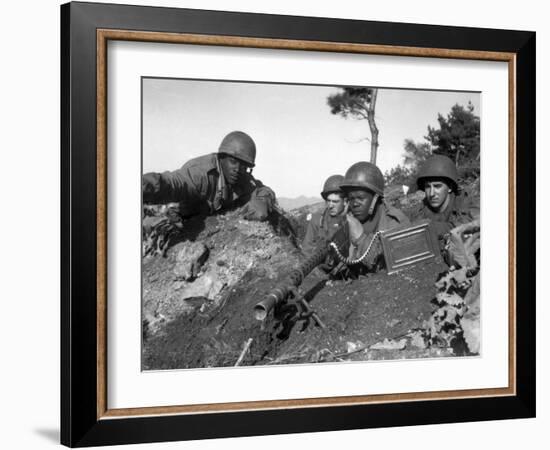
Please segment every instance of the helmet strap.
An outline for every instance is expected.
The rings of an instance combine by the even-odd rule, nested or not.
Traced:
[[[379,198],[379,194],[375,193],[375,194],[372,200],[368,211],[368,215],[371,216],[372,216],[376,205]]]

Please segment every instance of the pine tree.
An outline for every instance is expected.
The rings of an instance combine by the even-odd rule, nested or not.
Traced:
[[[378,139],[379,131],[375,121],[375,111],[378,89],[374,88],[360,88],[344,87],[342,91],[327,98],[327,102],[331,110],[332,114],[340,115],[345,118],[350,117],[361,120],[367,120],[369,126],[371,137],[370,141],[371,145],[370,162],[376,164],[378,148],[379,146]]]
[[[454,105],[446,118],[438,114],[439,129],[428,126],[428,134],[425,138],[433,148],[433,153],[445,155],[451,158],[458,167],[469,166],[479,158],[480,150],[480,118],[474,114],[474,108],[470,101],[466,108],[458,104]]]

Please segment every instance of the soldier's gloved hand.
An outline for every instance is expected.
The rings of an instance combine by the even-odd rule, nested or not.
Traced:
[[[265,221],[267,218],[267,214],[265,214],[261,212],[256,211],[252,211],[248,210],[244,215],[245,220],[256,221]]]
[[[160,179],[161,175],[157,173],[145,173],[142,178],[142,185],[143,201],[146,203],[154,203],[157,195],[160,190],[161,183]]]
[[[166,218],[161,216],[147,216],[143,218],[142,223],[142,227],[143,237],[148,236],[157,225],[166,220]]]
[[[356,243],[363,234],[364,232],[363,227],[360,221],[354,217],[351,213],[347,213],[346,217],[349,229],[350,237],[352,243]]]
[[[247,220],[258,221],[262,221],[266,220],[269,214],[269,206],[266,201],[259,197],[254,197],[246,204],[243,210],[243,217]]]

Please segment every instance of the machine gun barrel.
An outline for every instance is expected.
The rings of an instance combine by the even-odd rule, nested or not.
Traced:
[[[254,315],[256,319],[261,321],[265,319],[270,311],[278,304],[282,303],[287,299],[290,294],[290,289],[281,286],[274,289],[267,295],[265,299],[257,303],[254,308]]]
[[[329,253],[330,248],[327,242],[323,242],[313,253],[300,264],[298,268],[293,270],[285,280],[285,281],[275,288],[267,295],[265,299],[256,304],[254,308],[254,315],[257,320],[264,320],[272,309],[277,305],[285,302],[288,298],[294,289],[300,286],[306,276],[325,260]]]

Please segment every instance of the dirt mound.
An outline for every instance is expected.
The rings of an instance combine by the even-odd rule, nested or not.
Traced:
[[[172,239],[171,245],[165,253],[166,257],[160,255],[145,257],[142,264],[143,312],[143,328],[145,337],[155,333],[167,323],[184,314],[192,313],[197,305],[215,307],[230,294],[231,289],[253,268],[260,269],[263,276],[269,279],[274,278],[283,267],[292,266],[298,259],[299,252],[296,247],[291,227],[285,218],[274,215],[269,222],[255,222],[242,219],[240,211],[234,211],[223,215],[204,217],[195,217],[182,223],[176,239]],[[198,242],[205,251],[198,251],[195,261],[190,261],[187,256],[197,251],[196,246]],[[184,276],[189,271],[193,276]]]
[[[214,307],[195,306],[192,312],[180,315],[165,326],[161,333],[147,341],[144,357],[144,369],[162,369],[231,366],[235,365],[246,343],[251,339],[252,343],[242,361],[242,365],[256,365],[353,360],[388,359],[451,355],[451,350],[436,348],[428,349],[425,345],[414,342],[414,333],[429,319],[434,308],[430,301],[436,294],[434,279],[446,266],[436,263],[416,266],[389,276],[384,272],[351,281],[327,281],[321,273],[312,273],[302,287],[312,306],[327,327],[323,329],[310,320],[294,320],[291,315],[283,321],[274,321],[271,313],[263,323],[253,317],[253,308],[277,283],[277,279],[267,278],[261,269],[251,269],[229,293],[222,303]],[[400,347],[395,347],[391,342],[405,340]]]
[[[280,284],[303,259],[297,244],[296,226],[304,223],[311,206],[294,212],[292,216],[278,213],[264,223],[245,221],[238,210],[214,217],[197,217],[183,222],[176,242],[172,242],[165,256],[145,257],[143,263],[143,329],[142,366],[144,370],[230,366],[284,364],[380,359],[399,359],[450,356],[465,353],[454,350],[448,337],[450,315],[442,316],[442,300],[441,287],[436,281],[449,276],[449,268],[442,262],[436,261],[420,264],[390,275],[384,271],[352,280],[329,280],[318,268],[305,278],[300,290],[326,327],[321,327],[311,318],[300,318],[295,304],[290,302],[269,313],[264,322],[254,318],[254,306]],[[453,336],[463,332],[472,343],[479,323],[479,316],[465,317],[460,323],[458,317],[453,324]],[[473,281],[461,282],[460,294],[464,297]],[[468,309],[461,306],[460,314]],[[474,324],[466,327],[468,319]]]
[[[275,338],[269,352],[264,355],[261,361],[249,361],[256,364],[323,362],[347,360],[388,359],[419,357],[430,355],[439,356],[448,353],[437,349],[427,350],[424,345],[415,345],[411,338],[415,330],[421,328],[434,309],[430,301],[436,294],[434,279],[438,273],[446,269],[444,264],[434,262],[415,266],[389,276],[385,271],[354,280],[328,281],[318,273],[311,274],[304,284],[304,290],[313,294],[310,304],[326,326],[325,330],[310,321],[302,321],[283,323],[274,328]],[[395,344],[401,340],[400,346]]]
[[[302,257],[291,234],[287,234],[289,221],[283,217],[269,223],[245,222],[236,211],[221,216],[191,219],[183,224],[185,232],[176,244],[168,250],[166,257],[157,256],[144,259],[143,267],[144,317],[143,370],[232,366],[242,357],[240,365],[253,365],[417,357],[429,355],[440,356],[444,351],[415,346],[409,335],[429,318],[434,307],[429,303],[436,293],[434,282],[445,266],[439,263],[423,264],[389,276],[384,272],[353,280],[328,280],[325,274],[316,270],[305,279],[301,291],[327,327],[323,330],[310,319],[297,319],[295,306],[278,309],[276,321],[271,312],[265,321],[255,320],[253,308],[297,266]],[[204,258],[203,245],[209,252],[197,273],[197,265],[191,265],[193,270],[183,270],[178,264],[189,263],[180,253],[196,254],[198,259]],[[392,341],[405,338],[406,342],[397,349]],[[187,280],[182,279],[181,273],[192,274]],[[378,348],[369,348],[378,342]],[[244,355],[243,349],[250,343]]]

